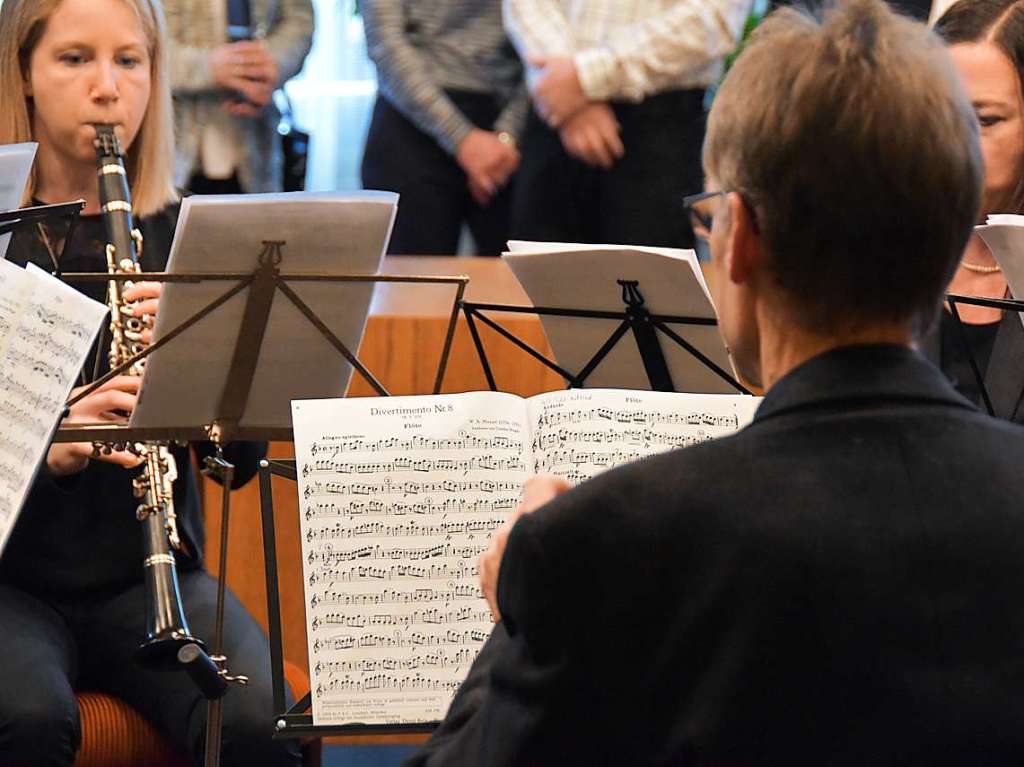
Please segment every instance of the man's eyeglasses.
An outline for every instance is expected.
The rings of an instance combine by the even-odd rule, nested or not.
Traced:
[[[688,195],[683,198],[683,205],[689,214],[691,227],[696,236],[706,240],[710,237],[712,228],[715,208],[715,198],[726,194],[725,190],[711,191]]]

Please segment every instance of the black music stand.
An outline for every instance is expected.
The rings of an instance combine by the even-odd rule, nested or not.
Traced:
[[[90,424],[58,429],[54,442],[84,441],[119,443],[134,441],[170,441],[211,439],[217,447],[217,455],[206,460],[205,472],[220,477],[223,487],[217,610],[213,651],[208,658],[193,656],[181,659],[209,704],[206,751],[207,767],[219,764],[221,710],[221,697],[226,693],[228,680],[244,683],[245,677],[229,675],[222,655],[224,598],[226,585],[230,487],[235,467],[223,458],[222,446],[231,440],[291,440],[291,428],[247,427],[240,424],[254,381],[255,371],[275,294],[279,291],[382,397],[389,393],[348,347],[294,291],[289,282],[360,283],[390,282],[455,285],[456,291],[435,382],[435,392],[440,390],[453,338],[460,305],[469,278],[465,276],[286,274],[281,272],[283,241],[265,241],[255,271],[235,273],[145,273],[147,281],[192,283],[213,282],[234,282],[225,292],[165,334],[162,338],[97,380],[69,401],[70,406],[174,339],[248,287],[248,295],[225,386],[221,394],[216,417],[209,423],[180,427],[134,427],[118,425]],[[276,710],[283,710],[283,666],[280,661],[280,613],[276,612],[277,649],[271,644],[272,662],[276,651],[278,659],[272,667]],[[138,280],[138,274],[64,273],[63,278],[84,281]],[[276,555],[276,549],[270,549],[268,559]],[[279,687],[281,706],[277,705]]]
[[[582,387],[590,375],[625,335],[631,331],[641,356],[647,378],[653,391],[676,391],[659,340],[659,332],[684,350],[740,393],[751,393],[730,374],[672,329],[669,325],[700,326],[716,326],[717,320],[709,318],[653,314],[646,308],[638,281],[619,279],[624,307],[622,311],[604,311],[463,302],[462,307],[489,387],[493,392],[498,390],[475,320],[479,320],[566,380],[568,389]],[[572,373],[545,356],[484,313],[490,311],[581,318],[618,320],[619,324],[578,373]]]
[[[957,304],[972,305],[1000,309],[1005,311],[1024,312],[1024,300],[1012,299],[996,299],[954,294],[947,294],[946,299],[957,328],[957,335],[962,348],[966,353],[969,362],[979,388],[986,411],[991,416],[995,416],[994,408],[984,380],[984,375],[971,348],[964,325],[957,308]],[[1016,413],[1024,400],[1024,381],[1018,397],[1013,412]]]
[[[60,267],[67,247],[78,221],[79,216],[85,204],[84,199],[72,202],[29,207],[0,212],[0,235],[11,233],[27,229],[42,223],[59,219],[68,219],[68,226],[61,251],[54,266],[55,270],[54,276],[61,278]]]

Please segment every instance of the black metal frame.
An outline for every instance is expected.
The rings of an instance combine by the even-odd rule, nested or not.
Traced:
[[[292,440],[291,428],[239,428],[237,422],[247,398],[259,344],[262,340],[269,304],[279,290],[380,396],[388,396],[387,390],[340,339],[326,326],[287,283],[294,282],[385,282],[456,285],[456,291],[435,378],[434,393],[440,392],[451,351],[460,307],[469,278],[464,276],[283,274],[279,271],[281,242],[267,242],[260,259],[260,266],[252,272],[232,273],[194,273],[180,274],[145,272],[146,281],[195,283],[206,282],[233,282],[230,288],[145,349],[89,385],[68,402],[69,407],[168,343],[246,288],[251,288],[246,313],[262,320],[247,326],[243,323],[232,365],[243,391],[231,386],[225,388],[232,402],[222,401],[221,416],[214,424],[179,428],[150,428],[130,429],[124,425],[86,424],[58,429],[54,442],[103,441],[195,440],[208,439],[212,428],[219,428],[222,439]],[[138,280],[138,274],[64,273],[63,279],[85,281],[121,281]]]
[[[564,378],[568,388],[579,388],[627,332],[633,332],[652,391],[675,391],[657,335],[658,330],[738,391],[747,394],[751,392],[694,346],[673,330],[669,325],[702,326],[717,326],[717,319],[684,316],[653,314],[647,309],[637,281],[621,280],[616,280],[622,289],[623,311],[607,311],[462,302],[462,308],[489,387],[493,391],[497,391],[497,385],[475,321],[477,319],[538,361]],[[545,356],[494,320],[486,316],[483,312],[500,312],[581,318],[618,320],[619,324],[604,343],[578,373],[572,373]]]
[[[7,234],[29,226],[50,219],[67,217],[69,221],[69,227],[64,240],[64,245],[55,265],[56,271],[55,276],[60,277],[60,268],[66,248],[76,225],[80,214],[85,204],[84,199],[72,202],[43,205],[14,209],[7,211],[0,211],[0,235]]]
[[[956,324],[959,341],[966,354],[980,391],[987,413],[991,416],[995,415],[994,409],[984,381],[984,376],[979,367],[963,326],[964,325],[956,305],[961,304],[1000,309],[1005,311],[1024,312],[1024,301],[1016,299],[999,299],[947,294],[946,300]],[[1022,389],[1018,399],[1018,403],[1024,396],[1024,382],[1022,382]]]
[[[292,460],[264,460],[260,462],[259,483],[267,597],[273,700],[275,715],[274,738],[322,737],[334,735],[401,734],[430,733],[439,723],[405,724],[376,724],[314,725],[310,710],[312,697],[310,692],[288,709],[285,700],[285,682],[280,593],[278,573],[272,478],[276,476],[296,482],[297,478],[296,462]]]

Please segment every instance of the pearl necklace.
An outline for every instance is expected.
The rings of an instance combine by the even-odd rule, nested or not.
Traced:
[[[960,262],[960,266],[961,266],[969,271],[981,274],[991,274],[1001,271],[1001,267],[999,265],[989,266],[972,263],[964,260]]]

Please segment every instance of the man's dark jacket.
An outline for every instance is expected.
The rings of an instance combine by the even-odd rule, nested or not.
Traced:
[[[1024,428],[985,416],[954,392],[938,369],[904,347],[866,346],[834,350],[803,364],[772,387],[751,425],[734,436],[656,457],[600,476],[520,521],[510,535],[497,592],[502,616],[436,735],[412,764],[463,765],[723,764],[728,765],[981,765],[1024,764]]]

